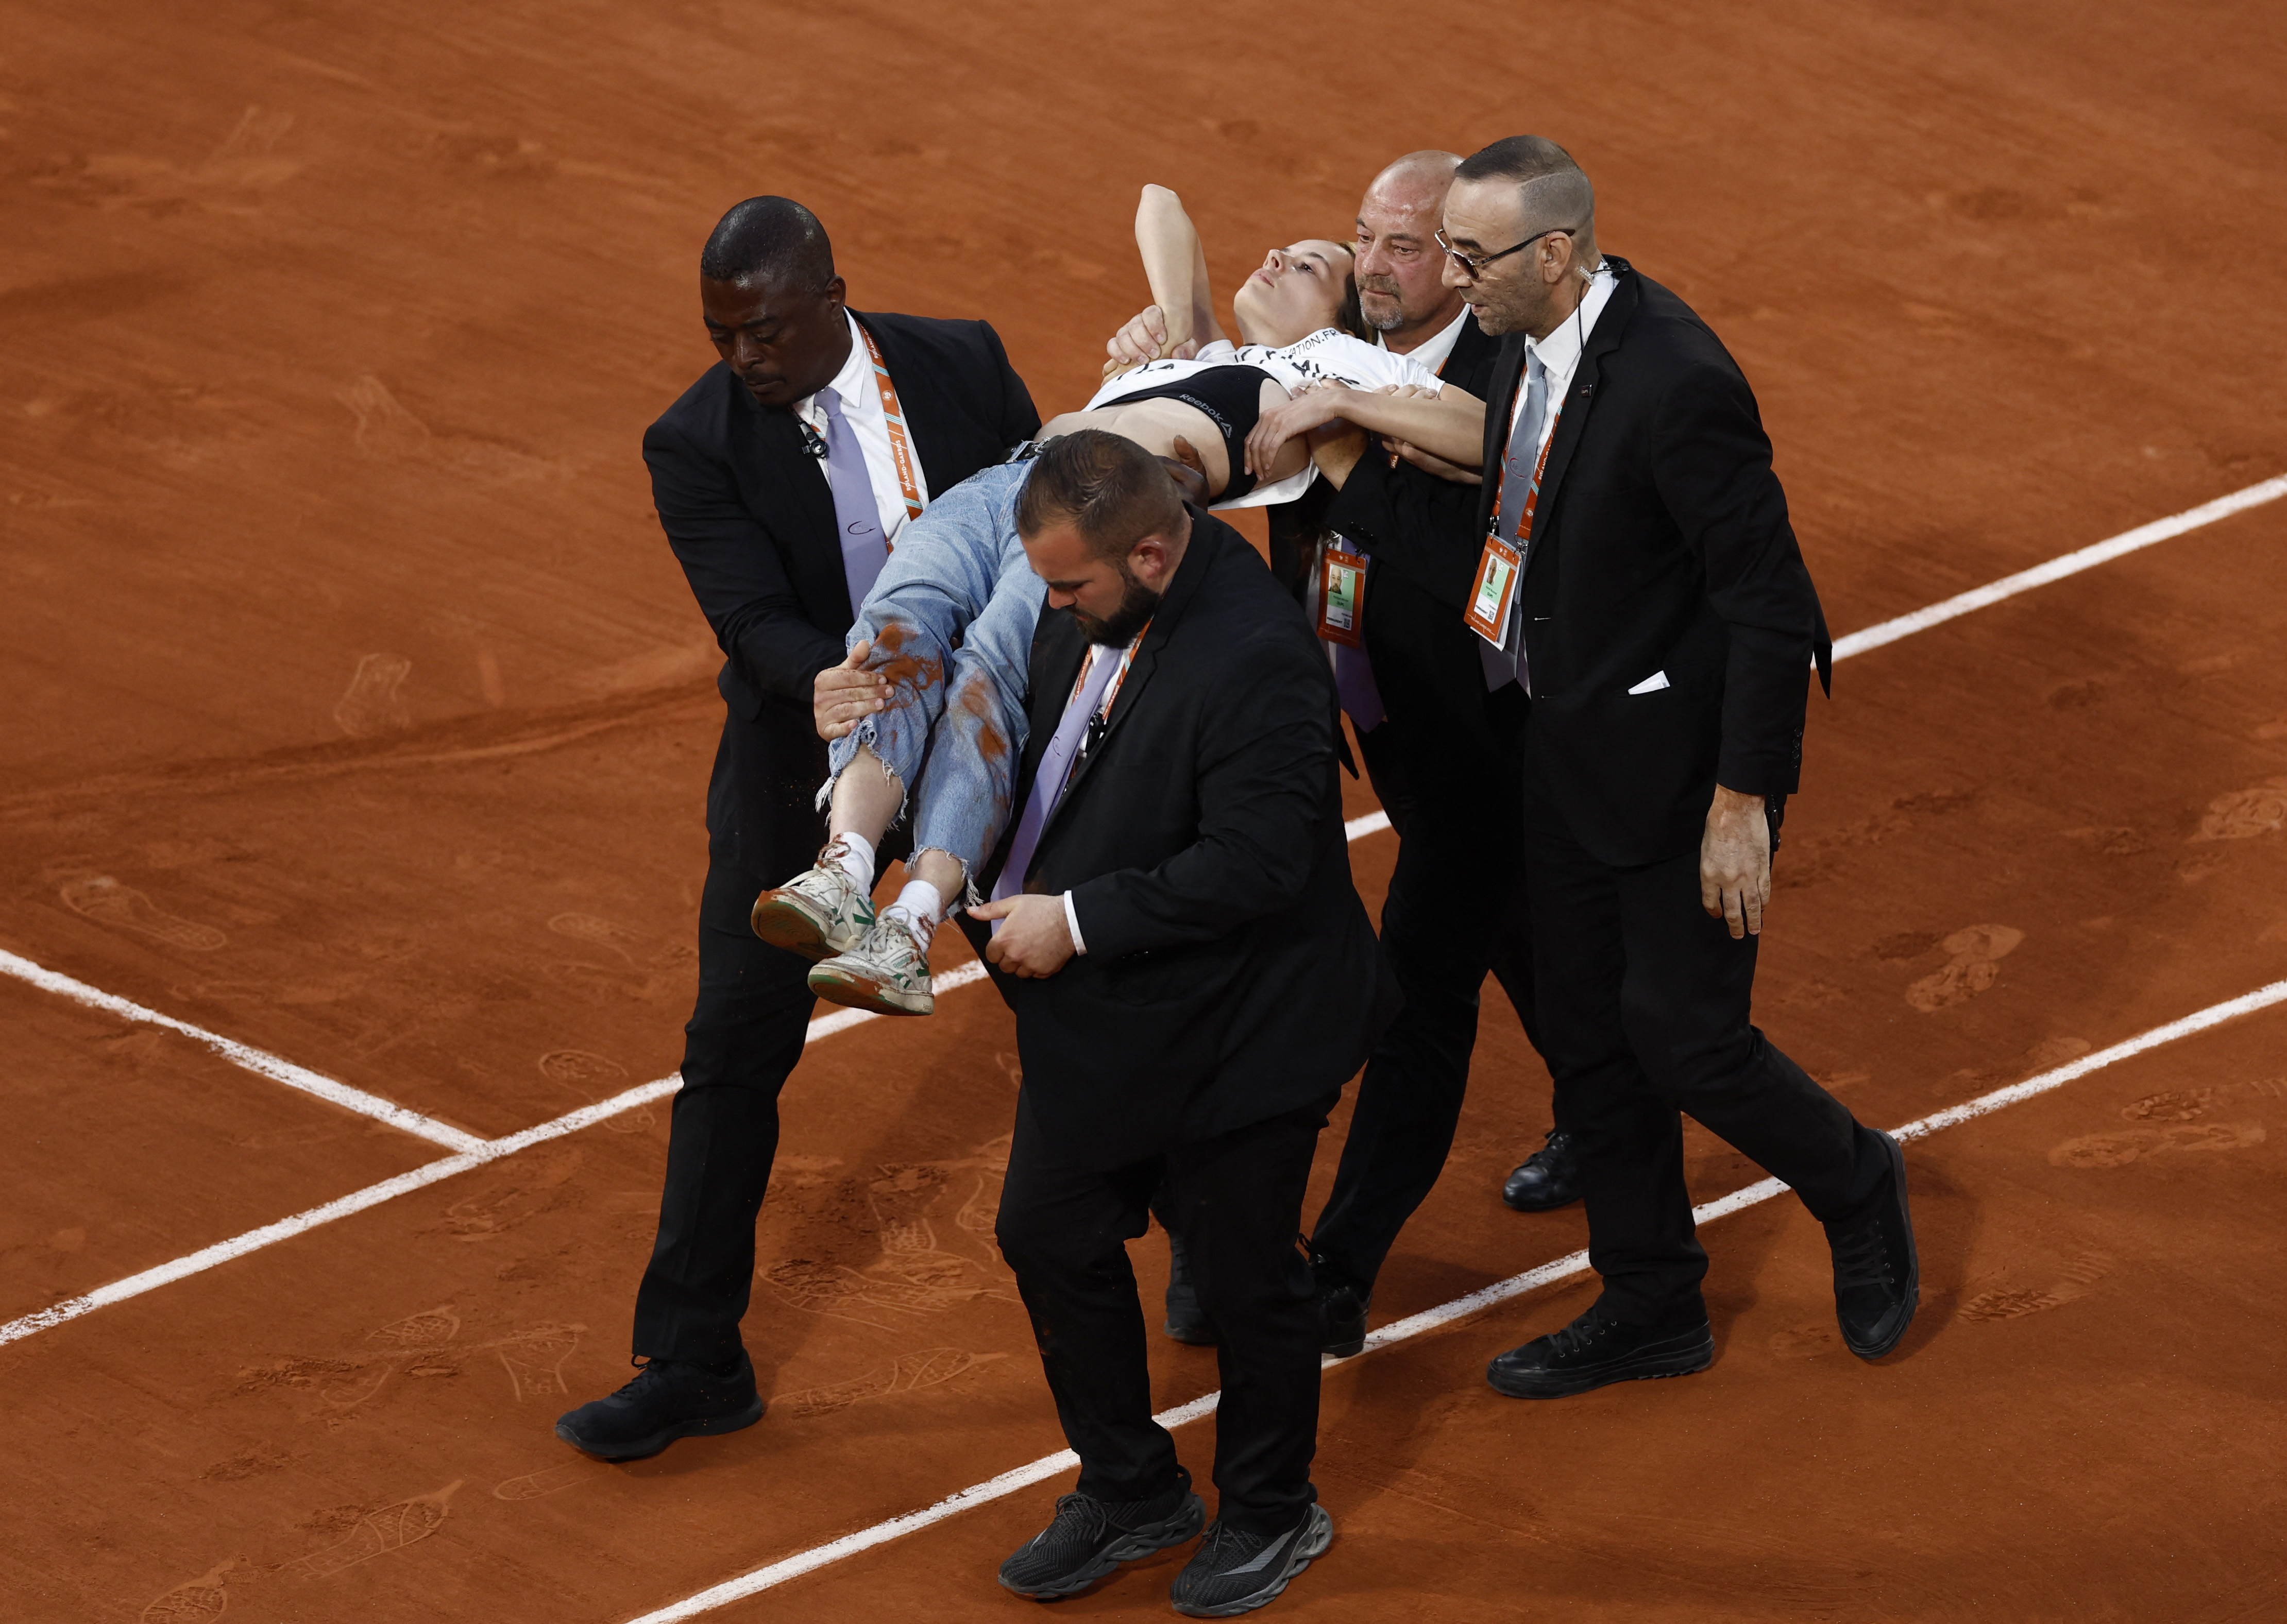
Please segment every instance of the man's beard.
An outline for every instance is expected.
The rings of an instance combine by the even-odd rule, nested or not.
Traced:
[[[1099,619],[1075,606],[1072,612],[1076,622],[1091,643],[1112,647],[1123,646],[1132,641],[1154,615],[1163,595],[1147,588],[1129,572],[1124,559],[1114,565],[1126,585],[1120,604],[1110,617]]]
[[[1362,280],[1359,285],[1360,308],[1367,325],[1381,333],[1395,330],[1404,326],[1407,319],[1402,305],[1402,295],[1395,288],[1385,289],[1368,287]],[[1388,301],[1386,309],[1377,310],[1380,301]]]
[[[1536,278],[1529,282],[1499,289],[1500,296],[1477,307],[1478,327],[1489,335],[1529,335],[1544,328],[1553,329],[1556,295]]]

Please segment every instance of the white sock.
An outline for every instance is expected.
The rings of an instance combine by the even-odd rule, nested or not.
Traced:
[[[838,864],[861,891],[871,892],[875,869],[875,854],[872,843],[853,832],[845,832],[835,837],[844,848],[837,860]]]
[[[883,913],[895,912],[907,922],[920,945],[925,949],[930,944],[935,929],[944,916],[944,899],[938,887],[925,880],[911,879],[904,886],[896,900]]]

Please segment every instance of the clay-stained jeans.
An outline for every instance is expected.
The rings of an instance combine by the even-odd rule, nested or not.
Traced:
[[[893,552],[859,612],[845,646],[873,640],[867,667],[885,673],[894,684],[890,706],[829,745],[830,777],[819,799],[825,805],[835,780],[864,745],[897,777],[906,792],[900,816],[911,816],[914,849],[939,849],[961,863],[966,880],[995,845],[1009,815],[1015,771],[1027,737],[1026,689],[1032,642],[1046,594],[1017,539],[1014,511],[1029,463],[987,468],[946,493],[899,532]]]

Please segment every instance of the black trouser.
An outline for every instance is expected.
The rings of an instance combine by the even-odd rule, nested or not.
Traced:
[[[1404,994],[1404,1005],[1374,1047],[1361,1081],[1333,1187],[1311,1234],[1323,1285],[1347,1284],[1368,1295],[1397,1234],[1436,1185],[1451,1149],[1465,1097],[1478,1023],[1481,988],[1489,972],[1500,981],[1537,1050],[1529,916],[1523,864],[1516,859],[1523,822],[1516,790],[1522,777],[1512,735],[1492,729],[1473,740],[1447,735],[1437,742],[1443,760],[1425,762],[1384,741],[1399,724],[1389,722],[1361,740],[1375,790],[1402,840],[1381,917],[1381,943]]]
[[[638,1356],[722,1363],[740,1356],[739,1324],[748,1308],[754,1273],[756,1221],[767,1186],[779,1136],[778,1095],[801,1055],[815,1000],[807,984],[808,960],[757,940],[749,923],[753,903],[769,879],[717,860],[709,865],[700,910],[699,989],[681,1066],[682,1084],[674,1099],[667,1171],[655,1248],[637,1293],[633,1347]]]
[[[1603,1279],[1602,1306],[1621,1320],[1648,1324],[1700,1313],[1706,1256],[1697,1242],[1683,1170],[1682,1110],[1793,1188],[1822,1222],[1850,1215],[1879,1189],[1888,1164],[1878,1138],[1750,1023],[1757,938],[1735,939],[1701,908],[1698,850],[1642,867],[1617,868],[1600,863],[1573,840],[1559,810],[1528,788],[1526,859],[1532,899],[1540,1039],[1555,1076],[1562,1118],[1579,1146],[1592,1265]]]
[[[1153,1420],[1144,1314],[1125,1243],[1143,1234],[1152,1203],[1182,1239],[1202,1308],[1218,1328],[1221,1383],[1214,1479],[1220,1492],[1219,1517],[1235,1527],[1267,1533],[1291,1528],[1317,1495],[1309,1474],[1318,1439],[1320,1332],[1310,1269],[1294,1243],[1313,1149],[1334,1096],[1323,1102],[1109,1171],[1077,1167],[1056,1155],[1020,1102],[997,1224],[997,1239],[1025,1302],[1067,1441],[1081,1461],[1080,1491],[1112,1502],[1156,1499],[1175,1484],[1177,1458],[1174,1439]]]

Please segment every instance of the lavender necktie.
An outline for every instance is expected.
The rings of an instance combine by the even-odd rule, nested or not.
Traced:
[[[1517,535],[1521,516],[1538,466],[1541,429],[1546,412],[1547,391],[1547,372],[1537,353],[1528,351],[1526,400],[1516,418],[1507,448],[1502,473],[1500,534],[1516,548],[1522,558],[1531,538]],[[1480,638],[1479,652],[1488,690],[1496,690],[1513,682],[1526,682],[1522,630],[1522,580],[1514,590],[1508,646],[1500,649]]]
[[[1337,643],[1333,645],[1334,674],[1341,707],[1361,736],[1373,730],[1386,718],[1386,711],[1373,675],[1369,657],[1364,650]]]
[[[1060,802],[1088,721],[1119,665],[1121,650],[1093,645],[1091,665],[1069,704],[1041,759],[1039,768],[1014,835],[1006,863],[993,887],[992,900],[1000,901],[1021,893],[1044,825]]]
[[[863,603],[888,558],[888,548],[863,452],[855,434],[844,417],[838,392],[830,387],[819,390],[817,397],[828,419],[827,466],[852,613]]]

